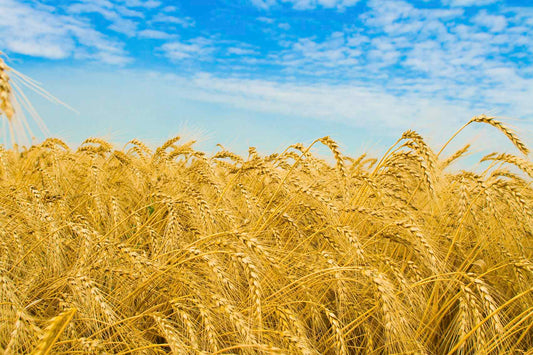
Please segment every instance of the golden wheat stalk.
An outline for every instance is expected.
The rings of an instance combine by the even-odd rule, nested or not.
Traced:
[[[45,330],[39,342],[31,354],[34,355],[45,355],[49,354],[51,350],[55,343],[66,327],[72,319],[77,310],[75,309],[70,309],[63,312],[50,320],[50,324]]]
[[[489,117],[485,115],[480,115],[472,118],[470,122],[486,123],[496,128],[506,135],[509,140],[514,144],[516,148],[522,152],[525,156],[529,153],[529,149],[527,147],[520,139],[513,130],[504,125],[502,122],[497,120],[493,117]]]

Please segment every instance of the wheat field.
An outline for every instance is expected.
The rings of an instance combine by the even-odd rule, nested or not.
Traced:
[[[533,243],[533,165],[527,158],[528,149],[515,133],[493,117],[475,116],[460,129],[474,129],[481,124],[491,125],[516,146],[518,154],[496,153],[483,157],[483,172],[459,171],[452,165],[468,153],[469,145],[454,153],[432,150],[418,133],[407,130],[381,158],[345,156],[331,137],[319,138],[309,146],[295,144],[279,153],[263,156],[251,147],[247,156],[240,156],[222,147],[211,157],[176,137],[154,150],[134,139],[121,148],[99,138],[89,138],[75,150],[56,137],[30,147],[0,148],[0,349],[4,354],[21,353],[46,354],[161,354],[165,353],[244,354],[501,354],[525,354],[533,347],[532,247]],[[314,146],[328,147],[332,160],[314,154]],[[7,113],[8,100],[0,96],[0,109]]]

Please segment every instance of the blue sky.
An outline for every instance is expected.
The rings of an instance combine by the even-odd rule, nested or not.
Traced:
[[[183,133],[201,138],[200,147],[209,149],[219,142],[240,152],[251,144],[266,152],[281,148],[296,141],[307,141],[329,134],[339,141],[347,153],[382,149],[409,128],[417,129],[437,145],[473,115],[483,113],[514,118],[509,123],[521,130],[530,144],[533,119],[533,0],[497,0],[385,1],[363,0],[264,0],[174,1],[152,0],[28,1],[0,0],[0,50],[5,53],[9,64],[40,82],[45,88],[77,110],[77,114],[30,95],[53,136],[60,136],[75,144],[89,136],[104,136],[118,143],[137,137],[156,144],[173,135]],[[484,129],[474,129],[463,140],[477,137],[479,142],[509,148],[501,137]]]

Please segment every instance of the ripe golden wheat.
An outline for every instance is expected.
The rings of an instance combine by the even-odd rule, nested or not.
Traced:
[[[336,161],[335,166],[312,154],[310,148],[297,143],[281,153],[261,157],[253,147],[246,158],[223,149],[212,157],[193,149],[192,143],[173,138],[154,151],[138,140],[132,140],[120,151],[102,139],[88,138],[76,151],[56,137],[21,151],[0,148],[0,347],[7,353],[206,353],[429,353],[522,353],[533,347],[533,294],[531,161],[511,154],[492,154],[483,158],[490,167],[482,173],[446,170],[468,147],[445,159],[434,153],[419,134],[408,130],[387,154],[378,160],[345,157],[329,136],[313,142],[329,147]],[[519,138],[495,120],[482,116],[469,122],[486,122],[503,131],[523,153],[528,150]]]
[[[11,86],[9,82],[10,79],[7,73],[9,69],[1,57],[0,59],[0,112],[4,113],[9,121],[11,120],[14,114],[14,109],[12,105],[12,91]]]
[[[119,151],[103,139],[89,138],[75,151],[57,137],[27,148],[9,149],[0,146],[0,350],[6,353],[64,354],[257,353],[347,354],[352,353],[500,354],[527,353],[533,346],[533,215],[532,164],[528,159],[509,154],[492,154],[482,158],[488,169],[480,173],[446,170],[469,149],[469,145],[446,158],[434,152],[417,132],[407,131],[381,159],[345,157],[334,140],[328,136],[314,141],[331,149],[335,165],[312,154],[312,148],[297,143],[280,153],[261,157],[253,147],[244,157],[223,149],[211,157],[176,137],[153,150],[135,138]],[[476,116],[464,126],[479,122],[490,124],[507,136],[523,154],[529,152],[518,136],[492,117]],[[0,101],[0,109],[9,116],[8,101]]]

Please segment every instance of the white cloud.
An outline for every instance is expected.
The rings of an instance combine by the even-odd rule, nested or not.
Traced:
[[[240,56],[249,55],[253,55],[258,54],[258,52],[254,50],[249,48],[235,47],[231,47],[227,48],[227,53],[231,55],[232,54],[234,54]]]
[[[138,7],[150,9],[156,8],[160,6],[161,6],[162,2],[161,1],[153,0],[117,0],[120,2],[124,3],[126,6],[131,7]]]
[[[29,37],[25,38],[7,38],[0,42],[3,42],[5,47],[11,51],[22,54],[37,57],[43,57],[51,59],[61,59],[69,57],[75,46],[72,40],[68,38],[64,42],[62,38],[57,38],[53,36],[48,36],[40,38],[33,38]]]
[[[264,23],[271,24],[275,23],[275,20],[271,18],[265,17],[258,17],[257,20]]]
[[[276,5],[279,5],[284,3],[289,5],[296,10],[310,10],[315,9],[321,7],[321,8],[343,10],[349,7],[356,5],[360,0],[251,0],[252,4],[261,9],[265,9],[266,10]]]
[[[113,31],[127,35],[131,37],[135,35],[137,31],[137,23],[131,20],[122,18],[119,18],[114,21],[108,28]]]
[[[138,19],[144,18],[144,13],[129,7],[132,4],[125,3],[129,6],[126,6],[106,0],[83,0],[81,1],[72,3],[67,9],[68,13],[75,15],[95,13],[100,15],[110,22],[108,29],[132,37],[136,34],[138,23]],[[140,6],[137,2],[133,2],[137,7]]]
[[[109,64],[119,65],[123,65],[129,63],[131,60],[122,56],[108,52],[98,52],[98,53],[87,56],[87,58],[91,59],[95,59],[101,62]],[[83,58],[83,56],[78,56],[79,58]]]
[[[483,6],[499,2],[499,0],[443,0],[443,4],[452,6],[457,7],[462,7],[479,6]]]
[[[139,31],[137,35],[138,35],[139,38],[158,39],[168,39],[173,37],[173,35],[166,32],[161,31],[157,30],[146,29],[146,30]]]
[[[112,63],[124,63],[130,60],[121,43],[113,40],[92,28],[88,22],[71,16],[57,14],[54,8],[35,3],[32,5],[11,0],[0,0],[0,46],[9,51],[31,56],[53,59],[62,59],[70,57],[82,57]]]
[[[175,6],[166,6],[161,10],[164,12],[173,12],[177,11],[177,7]]]
[[[476,24],[488,29],[492,32],[500,32],[507,27],[507,20],[504,16],[498,15],[492,15],[488,14],[486,10],[482,10],[473,18],[473,22]]]
[[[413,35],[420,31],[429,32],[439,35],[446,31],[445,23],[463,15],[464,9],[419,9],[404,1],[382,1],[370,0],[368,4],[370,8],[369,12],[363,14],[362,18],[367,25],[372,27],[379,28],[388,35],[396,36],[401,35]]]
[[[92,13],[97,13],[101,15],[105,18],[109,20],[117,19],[118,15],[112,8],[113,4],[106,1],[98,1],[94,3],[77,2],[72,4],[68,7],[68,11],[73,14]]]
[[[358,58],[361,54],[360,50],[348,44],[348,39],[342,32],[333,32],[326,40],[321,42],[308,38],[300,39],[292,44],[289,49],[284,51],[279,54],[275,54],[271,55],[272,59],[279,58],[277,63],[294,68],[309,66],[320,67],[335,67],[347,65],[354,65],[358,63]]]
[[[268,9],[272,6],[276,4],[278,2],[275,0],[251,0],[252,4],[257,7],[263,9]]]
[[[353,6],[359,1],[357,0],[282,0],[283,2],[288,3],[292,5],[294,9],[301,10],[305,10],[314,9],[318,7],[344,9],[348,7]]]
[[[152,23],[157,23],[176,24],[181,26],[185,28],[192,27],[195,25],[195,21],[188,17],[183,18],[164,14],[156,14],[151,20]]]
[[[201,61],[211,59],[211,55],[214,51],[214,47],[212,41],[205,38],[200,37],[186,41],[174,41],[163,44],[160,48],[166,57],[173,61],[179,61],[192,59]]]
[[[291,29],[291,25],[287,22],[281,22],[277,23],[277,21],[273,18],[271,18],[262,16],[257,18],[256,19],[256,20],[265,24],[270,25],[274,25],[278,28],[282,30],[287,31]],[[272,26],[266,29],[264,28],[262,29],[266,32],[274,33],[271,30]]]

